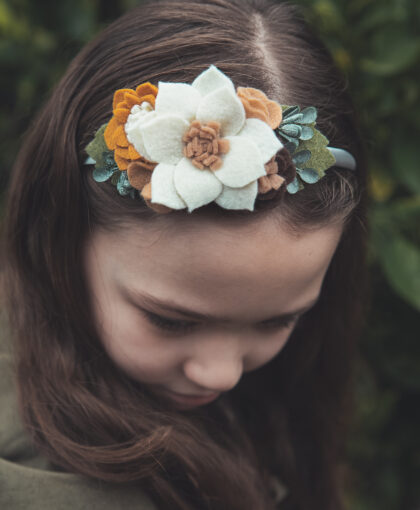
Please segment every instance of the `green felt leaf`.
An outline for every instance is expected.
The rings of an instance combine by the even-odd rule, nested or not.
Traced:
[[[299,150],[309,150],[312,155],[309,161],[303,165],[303,168],[311,168],[316,169],[320,177],[324,176],[326,170],[335,164],[335,159],[334,157],[327,148],[329,142],[327,138],[314,128],[315,124],[314,122],[311,126],[314,130],[314,136],[309,140],[301,140],[299,146]]]
[[[107,124],[103,124],[96,132],[94,138],[87,146],[85,150],[89,156],[93,158],[96,162],[96,168],[105,167],[106,163],[104,159],[104,154],[110,153],[110,151],[105,142],[104,137],[104,132],[106,128]]]
[[[120,174],[116,172],[115,172],[112,177],[111,179],[111,183],[115,186],[117,186],[117,184],[120,178]]]

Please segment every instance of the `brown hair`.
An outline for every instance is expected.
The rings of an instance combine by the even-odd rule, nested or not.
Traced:
[[[229,510],[267,510],[275,507],[268,490],[267,471],[280,476],[290,491],[282,507],[299,510],[338,510],[342,508],[340,467],[346,428],[351,412],[352,370],[363,311],[366,227],[365,167],[362,148],[346,86],[321,42],[309,29],[297,7],[268,0],[164,0],[140,5],[110,25],[76,57],[30,129],[12,172],[5,223],[5,273],[6,303],[15,346],[17,383],[22,416],[35,444],[53,463],[67,470],[115,483],[130,482],[143,486],[162,510],[224,509]],[[100,126],[111,118],[112,93],[119,88],[132,88],[145,81],[191,81],[212,63],[228,75],[237,86],[256,87],[281,104],[315,105],[318,110],[318,127],[330,140],[330,145],[350,150],[358,162],[357,172],[331,168],[323,179],[294,195],[286,194],[263,214],[281,214],[293,229],[315,228],[339,217],[346,220],[346,227],[324,281],[321,297],[315,307],[301,319],[281,353],[261,370],[245,374],[235,388],[214,403],[187,413],[171,412],[149,397],[147,390],[120,371],[105,354],[90,314],[89,298],[82,272],[82,248],[91,231],[98,226],[112,228],[125,221],[152,220],[154,214],[142,201],[119,196],[114,187],[93,182],[83,149]]]

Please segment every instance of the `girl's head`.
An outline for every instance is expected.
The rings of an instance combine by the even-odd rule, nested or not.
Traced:
[[[266,488],[266,469],[281,476],[289,488],[292,508],[339,508],[337,470],[356,333],[360,324],[365,233],[365,172],[361,145],[346,87],[327,52],[292,5],[264,0],[171,0],[145,3],[113,23],[77,56],[28,133],[12,174],[5,230],[7,303],[15,340],[19,394],[23,418],[37,445],[59,466],[105,480],[142,482],[162,508],[227,508],[273,509]],[[317,126],[329,139],[331,145],[351,151],[359,164],[356,172],[330,168],[324,178],[294,195],[284,194],[280,200],[258,204],[255,213],[243,214],[207,206],[190,214],[181,211],[162,216],[152,211],[142,201],[120,196],[112,185],[94,182],[84,149],[100,126],[110,120],[113,91],[148,81],[190,82],[212,63],[238,86],[254,87],[281,104],[317,107]],[[223,392],[219,398],[201,407],[179,402],[170,392],[205,395]]]

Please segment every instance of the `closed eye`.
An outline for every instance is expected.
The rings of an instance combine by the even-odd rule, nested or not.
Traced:
[[[153,325],[164,331],[176,333],[186,333],[196,328],[201,323],[197,322],[178,320],[167,318],[149,311],[143,310],[143,313],[148,321]]]
[[[173,319],[159,315],[149,311],[142,310],[146,318],[150,323],[163,331],[175,333],[181,333],[185,334],[194,330],[203,324],[199,322],[190,321]],[[268,320],[257,324],[256,328],[262,331],[268,331],[285,329],[289,328],[295,324],[300,315],[296,314],[285,318]]]

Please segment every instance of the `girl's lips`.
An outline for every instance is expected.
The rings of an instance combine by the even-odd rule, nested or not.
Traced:
[[[166,390],[167,395],[173,400],[178,403],[189,406],[194,406],[203,405],[212,401],[216,399],[221,393],[214,393],[210,395],[206,396],[194,396],[181,394],[173,392],[169,390]]]

